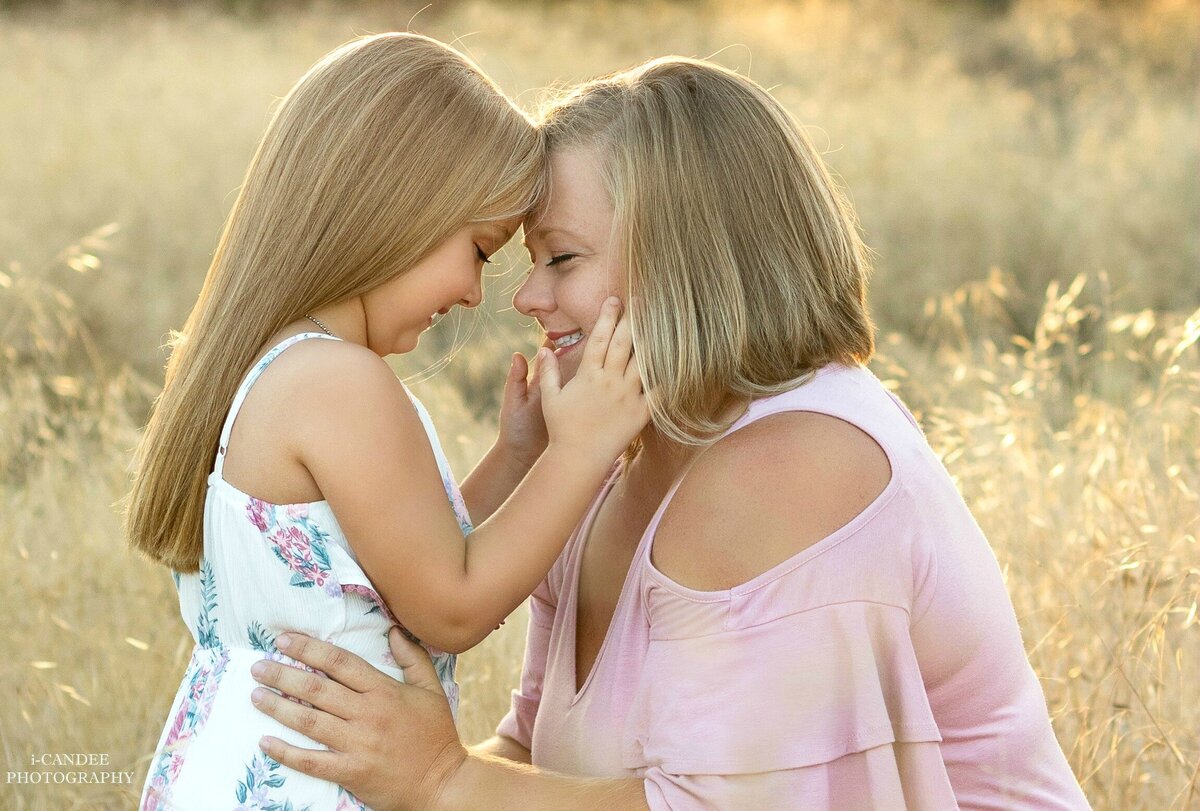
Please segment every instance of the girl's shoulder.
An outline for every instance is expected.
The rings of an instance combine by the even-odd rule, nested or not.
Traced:
[[[308,501],[321,487],[313,479],[313,462],[336,457],[329,452],[361,438],[357,445],[369,451],[385,440],[384,432],[400,433],[405,443],[426,442],[425,423],[408,391],[387,363],[369,348],[347,341],[294,335],[277,342],[250,370],[230,413],[234,421],[227,466],[228,478],[241,481],[268,500]],[[275,497],[264,495],[269,489]]]
[[[385,360],[367,347],[345,340],[303,340],[299,334],[280,341],[257,364],[262,376],[253,383],[255,390],[264,390],[274,397],[295,405],[301,397],[316,405],[335,406],[356,397],[370,400],[389,399],[407,391]]]

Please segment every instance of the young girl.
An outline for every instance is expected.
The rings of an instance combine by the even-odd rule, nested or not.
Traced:
[[[394,621],[427,645],[455,709],[454,654],[475,645],[525,599],[548,570],[614,460],[649,419],[628,332],[613,299],[582,351],[581,372],[561,389],[555,356],[541,349],[534,387],[526,388],[524,360],[516,357],[507,382],[500,438],[459,491],[425,410],[383,361],[383,356],[411,351],[436,314],[479,304],[481,267],[509,238],[543,188],[543,149],[532,125],[473,64],[440,42],[404,33],[355,39],[318,61],[282,101],[251,164],[200,294],[167,365],[165,385],[138,449],[137,472],[127,505],[126,529],[133,548],[172,569],[195,648],[149,767],[142,809],[364,808],[343,787],[284,768],[257,748],[263,734],[313,744],[253,708],[251,666],[264,658],[292,662],[275,648],[275,636],[289,628],[333,641],[401,680],[385,639]]]

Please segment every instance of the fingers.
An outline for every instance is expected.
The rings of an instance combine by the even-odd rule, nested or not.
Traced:
[[[620,301],[616,296],[611,296],[605,300],[598,318],[586,340],[580,364],[581,369],[591,368],[596,369],[600,368],[604,365],[609,343],[616,328],[618,316],[621,310]]]
[[[624,380],[631,384],[635,381],[638,381],[644,392],[644,382],[641,377],[641,371],[636,358],[630,358],[624,368]]]
[[[265,686],[274,688],[287,695],[307,702],[317,709],[328,712],[341,719],[349,719],[353,712],[354,700],[359,694],[329,678],[270,660],[264,659],[251,666],[251,674],[256,681]]]
[[[406,684],[428,690],[444,697],[445,694],[431,659],[424,648],[406,639],[397,626],[393,626],[388,636],[392,656],[403,671]]]
[[[527,397],[531,400],[535,398],[540,399],[540,386],[542,371],[542,365],[540,362],[532,364],[532,373],[527,384]]]
[[[264,687],[257,687],[252,691],[251,698],[254,705],[262,712],[288,727],[306,736],[335,750],[344,751],[349,727],[346,721],[320,709],[306,707],[293,701],[286,699]]]
[[[297,747],[272,736],[264,736],[259,743],[260,749],[283,765],[312,776],[341,784],[347,782],[347,770],[343,762],[343,756],[335,752],[314,750]]]
[[[551,396],[561,388],[560,373],[556,356],[549,349],[541,348],[537,356],[537,370],[536,375],[540,376],[539,383],[539,391],[542,396]]]
[[[332,679],[350,689],[360,693],[367,691],[380,682],[390,678],[356,655],[334,645],[294,632],[277,636],[275,641],[276,647],[290,657],[325,673]]]
[[[637,366],[630,363],[633,347],[631,323],[627,313],[622,315],[614,330],[604,361],[605,368],[623,372],[631,365]]]
[[[526,395],[528,387],[526,381],[528,374],[528,365],[523,355],[515,352],[512,358],[508,375],[505,382],[504,393],[504,399],[516,405]]]

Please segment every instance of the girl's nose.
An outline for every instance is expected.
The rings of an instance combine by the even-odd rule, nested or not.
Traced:
[[[471,308],[477,307],[482,301],[483,296],[481,283],[477,280],[474,286],[467,296],[460,300],[460,306]]]
[[[554,300],[550,285],[546,283],[544,276],[540,269],[535,265],[513,297],[513,307],[524,315],[531,316],[542,313],[553,311],[554,307]]]

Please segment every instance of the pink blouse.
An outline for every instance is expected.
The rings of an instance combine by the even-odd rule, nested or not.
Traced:
[[[1016,619],[995,556],[950,478],[906,408],[865,368],[830,364],[795,390],[754,401],[730,432],[770,414],[795,410],[825,413],[849,422],[873,437],[888,455],[893,475],[885,489],[863,512],[829,536],[740,586],[706,593],[681,586],[654,568],[650,552],[655,530],[680,481],[675,482],[641,538],[602,647],[578,694],[574,689],[577,590],[584,540],[615,475],[602,488],[548,576],[534,593],[523,675],[509,712],[496,730],[529,748],[538,767],[579,776],[643,778],[650,809],[1006,809],[1083,809],[1089,806],[1051,730],[1041,686],[1026,657]]]

